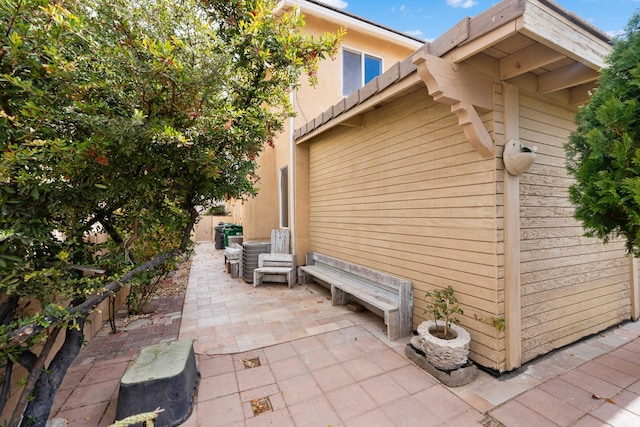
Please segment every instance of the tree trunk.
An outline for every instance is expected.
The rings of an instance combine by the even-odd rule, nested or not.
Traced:
[[[92,310],[101,302],[138,274],[163,263],[170,257],[178,255],[180,251],[175,249],[143,264],[132,270],[119,279],[108,284],[103,292],[90,297],[82,303],[70,309],[69,312],[76,315],[76,326],[66,330],[65,340],[46,370],[34,362],[39,358],[29,351],[23,352],[19,359],[19,363],[31,371],[29,375],[38,375],[37,379],[28,380],[28,384],[34,384],[32,396],[22,415],[21,427],[45,426],[51,410],[55,396],[69,367],[78,354],[82,347],[84,340],[83,328],[87,317]],[[41,332],[45,327],[40,324],[33,323],[21,327],[11,333],[12,341],[5,345],[4,349],[24,343],[28,338]],[[48,317],[49,327],[55,327],[61,320],[54,317]],[[20,409],[12,419],[13,426],[20,421]],[[27,367],[32,366],[32,370]]]
[[[33,398],[29,403],[24,413],[21,425],[21,427],[44,427],[50,414],[53,404],[55,396],[64,378],[68,369],[77,356],[81,348],[84,341],[84,335],[83,330],[86,317],[77,318],[77,329],[73,328],[67,329],[64,343],[50,364],[47,370],[40,371],[39,377],[35,385],[33,392]]]

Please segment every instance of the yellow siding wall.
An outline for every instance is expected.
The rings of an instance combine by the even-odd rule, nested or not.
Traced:
[[[567,189],[572,179],[566,174],[563,146],[574,126],[575,111],[559,107],[522,95],[520,110],[520,138],[524,145],[539,147],[538,159],[531,169],[520,177],[521,233],[522,339],[523,362],[624,320],[630,318],[629,273],[629,262],[625,255],[624,244],[618,241],[604,246],[597,240],[583,237],[583,228],[572,217],[574,210],[567,197]]]
[[[465,312],[461,322],[472,334],[472,358],[483,365],[494,368],[503,357],[497,330],[486,320],[498,315],[497,262],[495,160],[482,158],[469,144],[449,107],[432,101],[424,87],[420,87],[416,92],[366,114],[361,128],[337,127],[310,142],[309,214],[310,249],[412,280],[414,289],[414,327],[424,319],[424,293],[435,287],[453,286]],[[491,131],[492,121],[489,115],[483,118]]]

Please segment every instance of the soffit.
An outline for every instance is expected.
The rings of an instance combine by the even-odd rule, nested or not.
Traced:
[[[498,5],[473,18],[462,21],[429,46],[429,53],[456,63],[462,63],[481,54],[497,60],[499,65],[497,79],[507,82],[526,74],[534,75],[538,80],[538,93],[546,94],[568,89],[584,90],[584,96],[573,93],[574,103],[585,102],[588,91],[596,86],[601,69],[606,66],[605,60],[611,49],[611,41],[607,36],[578,17],[549,0],[505,0]]]
[[[607,36],[578,17],[549,0],[504,0],[474,18],[465,18],[432,43],[427,43],[408,58],[400,63],[296,131],[295,137],[300,143],[342,122],[347,116],[353,123],[353,117],[379,105],[374,103],[395,98],[395,94],[404,92],[411,86],[420,82],[415,76],[415,66],[412,59],[424,53],[450,62],[455,69],[460,64],[487,63],[486,57],[498,65],[494,69],[480,69],[497,83],[501,81],[512,82],[524,77],[534,80],[535,91],[541,95],[562,91],[568,91],[570,102],[576,105],[588,101],[590,91],[595,88],[602,68],[606,66],[605,59],[611,50],[611,41]]]

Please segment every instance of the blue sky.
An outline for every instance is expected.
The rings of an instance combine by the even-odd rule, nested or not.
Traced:
[[[498,0],[319,0],[328,4],[403,32],[431,41],[439,36],[466,16],[475,16],[499,2]],[[555,0],[559,5],[581,17],[595,27],[612,36],[618,35],[625,27],[633,13],[640,8],[640,0]]]

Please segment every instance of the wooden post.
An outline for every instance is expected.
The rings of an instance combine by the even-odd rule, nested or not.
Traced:
[[[513,370],[522,365],[521,330],[520,248],[520,199],[519,176],[512,175],[505,170],[504,175],[504,235],[505,257],[505,312],[506,370]],[[504,98],[505,142],[512,140],[519,140],[519,88],[504,82]]]
[[[637,320],[640,316],[640,291],[639,286],[638,263],[638,259],[632,255],[629,255],[630,263],[629,261],[630,269],[630,298],[631,316],[633,320]]]

